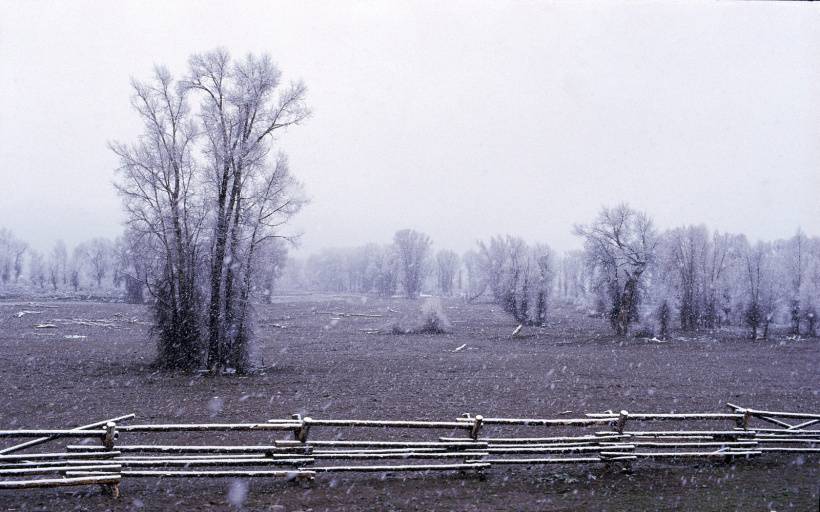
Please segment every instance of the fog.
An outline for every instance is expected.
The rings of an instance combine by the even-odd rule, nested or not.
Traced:
[[[94,236],[114,237],[122,231],[121,204],[112,187],[116,159],[106,146],[107,140],[133,141],[141,126],[129,103],[129,77],[148,78],[154,63],[166,64],[176,76],[184,74],[188,55],[222,46],[235,54],[269,52],[286,78],[306,82],[312,118],[278,139],[312,201],[287,229],[304,233],[300,252],[389,240],[397,229],[411,227],[429,233],[437,246],[463,250],[490,234],[512,232],[531,240],[543,240],[560,250],[579,246],[571,225],[591,219],[602,205],[624,201],[651,214],[661,228],[696,222],[766,240],[788,236],[800,226],[810,235],[820,234],[820,60],[820,9],[817,5],[768,3],[525,4],[518,2],[375,2],[371,3],[273,2],[244,3],[166,2],[4,2],[0,26],[0,223],[43,252],[59,237],[71,245]]]

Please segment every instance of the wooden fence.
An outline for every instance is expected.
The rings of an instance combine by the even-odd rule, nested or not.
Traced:
[[[606,464],[627,468],[637,459],[739,459],[778,453],[820,454],[820,431],[806,428],[820,423],[820,414],[768,411],[727,404],[730,413],[632,413],[625,411],[586,414],[580,418],[510,418],[465,414],[453,421],[320,419],[297,415],[258,423],[126,424],[135,417],[131,414],[69,429],[32,429],[0,430],[0,438],[33,438],[0,450],[0,490],[100,484],[105,492],[117,496],[123,478],[188,478],[261,477],[303,481],[312,480],[317,473],[436,471],[482,472],[490,467],[505,465]],[[195,433],[255,433],[266,438],[266,444],[162,444],[162,435],[190,438]],[[58,452],[31,452],[32,447],[65,439],[97,440],[99,444],[68,444]],[[341,432],[360,429],[387,433],[391,439],[344,439]],[[406,440],[394,438],[423,430],[449,431],[448,435]],[[126,443],[122,440],[133,437],[152,438],[153,443]],[[315,432],[334,432],[334,439],[317,439]],[[269,438],[284,431],[290,439]],[[659,429],[653,425],[679,425],[673,429]]]

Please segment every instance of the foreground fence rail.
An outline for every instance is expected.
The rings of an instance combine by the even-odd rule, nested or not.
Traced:
[[[612,465],[628,471],[633,461],[649,459],[694,460],[734,460],[778,454],[820,454],[820,430],[806,429],[820,422],[820,414],[772,411],[742,407],[728,403],[729,413],[631,413],[625,410],[586,414],[583,418],[510,418],[465,414],[452,421],[347,419],[323,419],[298,416],[252,423],[123,424],[136,416],[129,414],[73,428],[0,430],[0,438],[35,438],[0,450],[0,490],[87,485],[101,485],[104,492],[118,497],[121,480],[133,478],[274,478],[302,482],[313,480],[318,473],[374,473],[458,471],[482,474],[494,466],[517,465],[535,466],[597,464]],[[253,435],[266,438],[264,444],[182,444],[179,439],[210,434],[227,435]],[[449,431],[448,435],[429,436],[422,439],[344,439],[342,433],[350,428],[365,434],[378,430],[397,437],[426,430]],[[64,451],[30,452],[31,447],[68,439]],[[671,422],[681,423],[673,429],[652,429],[656,421],[666,426]],[[316,439],[316,432],[333,432],[333,439]],[[481,435],[489,429],[506,431],[499,435]],[[121,442],[133,436],[141,438],[139,442]],[[171,444],[161,437],[176,436]],[[291,438],[272,439],[284,433]],[[151,437],[154,443],[141,442]]]

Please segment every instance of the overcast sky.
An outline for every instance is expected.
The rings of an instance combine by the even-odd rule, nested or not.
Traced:
[[[278,141],[312,200],[293,225],[304,233],[302,253],[328,246],[390,241],[393,231],[410,226],[431,234],[437,247],[468,248],[476,239],[509,232],[565,250],[580,245],[571,233],[573,223],[590,221],[601,205],[625,201],[650,213],[662,229],[690,222],[767,239],[789,236],[799,227],[820,236],[820,5],[790,3],[677,3],[415,2],[67,2],[0,1],[0,222],[40,250],[48,249],[57,237],[72,245],[95,236],[117,236],[123,217],[111,184],[116,161],[106,146],[107,140],[133,141],[140,127],[129,105],[129,77],[147,78],[153,63],[163,63],[182,76],[189,54],[223,46],[235,54],[269,52],[287,79],[304,79],[313,116]]]

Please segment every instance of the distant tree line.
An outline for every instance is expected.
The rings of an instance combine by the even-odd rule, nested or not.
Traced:
[[[123,256],[126,248],[121,237],[115,240],[99,237],[80,243],[70,253],[64,241],[59,240],[54,244],[53,248],[44,255],[19,239],[8,229],[0,228],[0,283],[5,286],[13,284],[32,286],[36,289],[53,291],[66,290],[77,292],[81,289],[89,290],[93,288],[100,290],[108,288],[118,288],[123,284],[126,260]]]
[[[242,293],[246,303],[252,295],[266,303],[281,280],[290,288],[341,293],[370,293],[386,297],[398,295],[416,299],[422,293],[461,297],[468,301],[491,300],[523,325],[546,325],[553,301],[567,302],[609,321],[615,335],[644,334],[667,338],[673,329],[685,333],[726,327],[746,329],[751,338],[767,338],[773,325],[783,327],[792,335],[816,336],[820,301],[820,237],[809,237],[799,229],[792,237],[771,242],[750,242],[744,235],[714,232],[702,225],[683,226],[659,232],[648,215],[623,205],[602,209],[592,222],[575,226],[575,232],[585,244],[583,249],[557,255],[545,244],[527,244],[523,239],[509,235],[492,237],[460,255],[449,249],[434,250],[431,237],[413,229],[398,230],[390,243],[347,248],[329,248],[302,260],[288,259],[287,241],[273,237],[256,246],[252,272]],[[79,244],[70,252],[61,240],[45,256],[32,249],[9,230],[0,227],[0,286],[26,283],[43,290],[120,289],[128,302],[162,304],[162,293],[156,275],[169,265],[155,239],[132,227],[114,241],[98,237]],[[197,288],[204,309],[206,290],[201,283]],[[204,273],[204,259],[196,268]]]
[[[818,307],[820,303],[820,237],[809,238],[799,229],[791,238],[767,242],[750,242],[744,235],[712,232],[704,225],[678,227],[662,232],[656,230],[648,216],[625,205],[602,209],[591,224],[576,226],[575,232],[584,242],[584,251],[566,254],[559,263],[557,292],[560,297],[583,305],[608,319],[617,335],[627,335],[631,326],[638,325],[640,330],[666,338],[674,324],[681,331],[686,332],[730,326],[747,328],[750,338],[768,337],[772,324],[785,324],[792,335],[816,336]]]
[[[375,293],[387,297],[401,293],[410,298],[418,297],[433,272],[438,271],[440,282],[446,289],[447,293],[452,293],[454,276],[453,266],[458,264],[448,259],[449,255],[443,255],[441,260],[432,255],[432,243],[429,236],[411,229],[396,231],[392,243],[382,245],[372,244],[350,248],[329,248],[307,258],[299,276],[294,278],[296,285],[308,289],[336,292]]]
[[[476,249],[470,250],[461,257],[453,250],[443,249],[434,252],[429,235],[410,229],[395,232],[392,243],[382,245],[372,244],[349,248],[328,248],[308,257],[303,263],[295,263],[289,267],[288,284],[293,287],[332,292],[372,293],[387,297],[400,294],[408,298],[417,298],[422,292],[447,296],[460,295],[471,300],[488,297],[519,321],[529,325],[546,324],[548,307],[552,295],[555,266],[553,253],[546,244],[529,245],[521,238],[510,236],[496,236],[485,242],[478,242]]]
[[[772,324],[785,326],[792,335],[816,336],[818,308],[820,304],[820,237],[809,238],[800,229],[790,239],[751,243],[744,235],[714,232],[702,225],[680,227],[659,232],[648,215],[624,204],[602,209],[591,223],[577,225],[573,231],[583,242],[583,249],[557,255],[545,244],[529,244],[515,235],[495,236],[478,244],[460,256],[447,248],[433,252],[430,237],[413,230],[399,230],[390,244],[326,249],[292,265],[286,279],[290,287],[337,292],[374,293],[383,296],[403,295],[412,298],[424,293],[463,297],[466,301],[492,300],[523,325],[547,325],[551,303],[559,301],[573,304],[607,320],[616,335],[643,334],[668,338],[673,329],[683,332],[729,327],[747,329],[751,338],[768,338]]]

